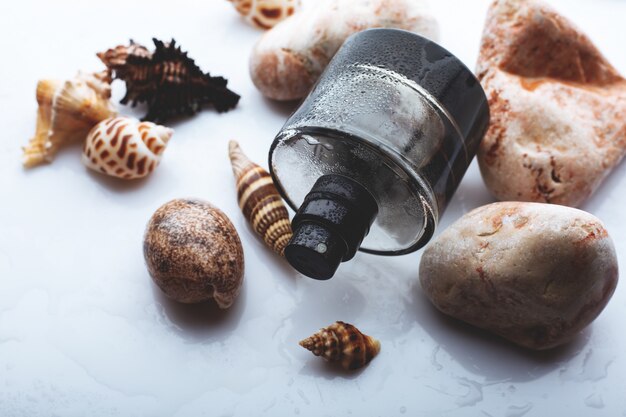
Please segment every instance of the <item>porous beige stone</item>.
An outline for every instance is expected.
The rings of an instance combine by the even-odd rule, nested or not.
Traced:
[[[444,313],[473,325],[493,332],[519,345],[533,349],[547,349],[566,343],[597,317],[611,298],[618,280],[618,267],[613,243],[601,222],[593,215],[577,209],[556,205],[520,202],[501,202],[480,207],[465,215],[447,229],[428,246],[422,257],[419,274],[423,291],[436,307]]]
[[[484,181],[495,197],[501,200],[534,201],[579,206],[595,191],[602,181],[620,161],[626,152],[626,82],[585,35],[570,22],[539,1],[495,0],[489,9],[477,69],[477,74],[488,95],[491,113],[491,124],[478,152],[478,159]]]

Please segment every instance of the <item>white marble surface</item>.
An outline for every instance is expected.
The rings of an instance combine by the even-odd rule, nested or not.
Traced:
[[[247,74],[247,55],[260,32],[243,24],[225,0],[125,1],[92,2],[72,0],[51,2],[26,0],[0,3],[0,109],[0,353],[0,416],[317,416],[619,416],[626,415],[623,376],[626,371],[625,292],[622,284],[601,316],[570,345],[552,352],[535,355],[439,315],[420,293],[417,276],[420,252],[395,259],[360,254],[327,283],[299,276],[265,249],[239,214],[226,149],[229,138],[237,138],[251,158],[264,163],[269,145],[291,108],[264,100],[255,90]],[[152,36],[166,39],[173,36],[204,69],[230,78],[230,86],[244,97],[237,109],[221,116],[209,110],[188,121],[174,124],[176,132],[155,175],[141,182],[121,183],[90,172],[81,165],[79,145],[61,151],[53,164],[28,171],[20,167],[20,148],[33,133],[36,107],[34,92],[37,78],[72,76],[77,69],[95,70],[101,67],[94,53],[132,38],[147,44]],[[166,300],[153,285],[144,266],[141,247],[143,228],[154,210],[169,199],[188,196],[206,198],[227,212],[240,232],[247,259],[243,292],[231,311],[221,312],[210,305],[180,306]],[[296,341],[337,319],[353,322],[382,341],[382,352],[365,370],[350,374],[336,371],[298,346]],[[626,2],[619,0],[553,0],[553,4],[584,28],[621,72],[626,74],[625,31]],[[432,7],[442,26],[442,44],[474,67],[487,0],[435,0]],[[626,265],[626,228],[624,221],[626,167],[622,164],[584,208],[604,220],[616,244],[621,266]],[[491,201],[473,164],[443,220],[443,227],[471,208]],[[123,84],[114,84],[116,98],[123,96]]]

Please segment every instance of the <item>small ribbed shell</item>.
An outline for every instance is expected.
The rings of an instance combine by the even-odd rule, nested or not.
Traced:
[[[360,368],[370,362],[380,351],[380,342],[370,336],[364,334],[353,325],[340,321],[338,321],[333,324],[322,329],[313,335],[299,342],[300,345],[313,353],[314,355],[319,356],[330,362],[339,362],[344,369],[351,370]]]
[[[264,29],[269,29],[288,17],[301,8],[301,0],[228,0],[231,1],[239,13],[244,17],[246,21],[255,26]]]
[[[106,65],[109,71],[118,71],[126,66],[129,56],[145,58],[151,59],[152,53],[143,45],[136,43],[131,39],[129,45],[119,45],[102,52],[96,54],[101,61]]]
[[[84,140],[89,130],[99,122],[116,114],[116,110],[110,101],[111,93],[110,80],[106,73],[98,73],[90,74],[79,72],[74,78],[64,81],[44,79],[37,83],[36,97],[38,104],[38,110],[35,135],[23,149],[23,165],[28,168],[51,161],[59,148],[68,143]]]
[[[149,122],[141,122],[135,119],[126,117],[115,117],[100,122],[90,131],[84,145],[82,160],[86,166],[96,171],[112,176],[124,179],[134,179],[144,177],[153,171],[159,163],[163,152],[173,133],[172,129]]]
[[[229,154],[236,183],[239,205],[245,217],[255,231],[274,252],[283,256],[285,247],[293,235],[287,210],[268,172],[253,162],[244,154],[236,141],[229,141]]]

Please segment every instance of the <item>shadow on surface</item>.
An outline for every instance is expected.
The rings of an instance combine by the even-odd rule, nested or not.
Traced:
[[[212,300],[196,304],[187,304],[179,303],[170,299],[152,282],[152,288],[157,305],[163,308],[158,310],[163,314],[166,322],[170,324],[169,329],[183,338],[195,342],[209,342],[215,340],[222,340],[236,329],[245,309],[246,297],[246,288],[245,280],[240,293],[233,305],[227,309],[222,309]]]
[[[297,284],[296,298],[298,307],[290,315],[292,326],[289,336],[291,340],[300,340],[311,335],[320,329],[333,323],[339,319],[357,325],[360,317],[367,304],[367,300],[361,291],[347,279],[340,279],[343,277],[336,277],[327,281],[320,281],[309,278],[299,274],[296,278]]]
[[[591,331],[589,327],[579,334],[569,344],[545,351],[534,351],[522,348],[498,336],[442,314],[434,307],[423,293],[417,283],[412,290],[412,302],[407,306],[407,310],[412,311],[416,316],[417,321],[421,326],[446,353],[456,362],[474,374],[482,376],[489,380],[519,382],[532,381],[563,367],[565,363],[581,353],[589,341]]]
[[[264,97],[263,98],[263,103],[274,112],[278,114],[282,114],[286,118],[292,114],[297,108],[301,101],[302,100],[284,101],[280,101],[274,100]]]
[[[594,194],[582,204],[580,208],[593,214],[602,210],[607,205],[615,204],[616,197],[621,194],[615,193],[615,190],[619,190],[621,183],[624,183],[624,178],[626,175],[626,162],[623,161],[615,167],[601,183]]]
[[[349,370],[343,369],[339,363],[330,363],[319,357],[315,357],[310,353],[309,353],[312,357],[301,369],[298,374],[303,375],[323,378],[327,380],[333,380],[337,378],[351,380],[357,378],[367,367],[367,365],[362,368],[354,370]]]
[[[289,264],[286,258],[275,253],[271,249],[264,245],[263,245],[267,251],[268,255],[266,255],[276,259],[273,259],[273,267],[280,270],[280,274],[281,278],[285,277],[282,281],[283,284],[288,285],[289,289],[293,290],[297,287],[295,285],[299,279],[311,279],[301,274]]]
[[[87,173],[94,181],[108,190],[122,194],[123,193],[132,192],[140,188],[145,187],[147,183],[151,180],[151,175],[138,179],[127,180],[109,176],[92,170],[86,167],[83,167]]]

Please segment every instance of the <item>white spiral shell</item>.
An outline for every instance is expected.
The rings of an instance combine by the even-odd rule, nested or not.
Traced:
[[[134,179],[144,177],[153,171],[159,163],[163,152],[173,133],[172,129],[149,122],[141,122],[136,119],[125,117],[117,117],[104,120],[96,125],[89,133],[84,145],[82,160],[86,166],[96,171],[112,176],[124,179]]]
[[[301,0],[230,0],[238,11],[245,19],[249,23],[263,29],[269,29],[288,17],[301,8]]]

